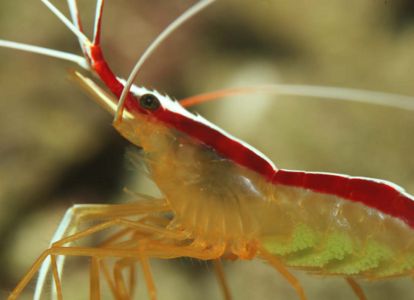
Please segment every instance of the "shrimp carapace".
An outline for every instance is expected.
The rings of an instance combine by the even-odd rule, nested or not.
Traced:
[[[147,116],[150,120],[137,122],[139,116],[114,124],[119,131],[133,142],[141,145],[145,152],[142,156],[148,167],[152,178],[168,200],[175,213],[175,220],[195,236],[209,244],[223,244],[224,253],[247,258],[258,250],[257,244],[263,243],[269,252],[282,257],[287,265],[309,269],[316,273],[354,275],[370,278],[400,275],[412,271],[414,260],[412,248],[404,246],[414,244],[412,232],[410,210],[402,210],[404,206],[412,204],[413,199],[400,188],[384,181],[325,173],[311,173],[283,170],[275,171],[271,181],[255,170],[247,168],[190,135],[155,118]],[[385,201],[404,204],[385,208],[381,206]],[[406,258],[397,263],[391,264],[396,256]],[[382,228],[375,233],[367,233],[373,227]],[[152,92],[158,99],[165,96]],[[185,117],[191,114],[180,109]],[[178,107],[178,103],[168,99]]]

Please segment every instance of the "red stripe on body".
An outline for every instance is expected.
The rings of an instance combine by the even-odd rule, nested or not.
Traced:
[[[90,47],[91,55],[91,66],[96,73],[101,79],[103,82],[117,98],[118,100],[121,96],[124,86],[118,79],[112,71],[109,66],[106,62],[103,55],[102,51],[99,45],[94,45]],[[147,113],[145,110],[141,109],[139,105],[137,105],[137,100],[131,92],[128,92],[125,101],[125,106],[128,111],[132,111],[134,110],[140,113]]]
[[[160,110],[154,114],[157,119],[192,137],[215,150],[218,154],[262,175],[267,181],[271,181],[274,175],[276,170],[272,163],[247,147],[238,141],[233,139],[226,135],[207,125],[188,118],[180,114],[165,110]]]
[[[386,183],[367,178],[351,177],[343,175],[322,173],[310,173],[299,171],[284,170],[282,169],[276,172],[272,180],[273,184],[279,184],[297,187],[311,190],[320,193],[334,195],[344,199],[359,202],[369,207],[374,208],[386,214],[398,218],[414,229],[414,197],[411,196]]]
[[[236,140],[207,125],[188,118],[180,114],[166,110],[159,110],[153,114],[159,120],[185,133],[215,150],[219,154],[228,159],[232,160],[236,163],[262,175],[264,179],[275,184],[280,184],[307,189],[320,193],[334,195],[344,199],[359,202],[369,207],[374,208],[388,215],[398,218],[414,229],[414,198],[390,185],[367,178],[350,177],[344,175],[321,173],[309,173],[300,171],[278,170],[266,159]],[[123,84],[118,80],[104,60],[100,47],[96,45],[91,47],[91,53],[92,67],[112,92],[119,98],[123,89]],[[140,108],[134,96],[129,92],[124,106],[130,111],[137,111],[141,113],[148,113]]]
[[[414,229],[414,198],[390,185],[384,182],[377,181],[374,179],[354,177],[343,175],[324,173],[310,173],[298,171],[282,170],[275,169],[271,163],[258,154],[253,150],[248,148],[239,142],[206,125],[170,111],[161,111],[155,115],[160,120],[198,140],[208,146],[224,157],[230,159],[236,163],[245,167],[262,175],[266,181],[270,181],[275,184],[282,184],[311,190],[315,192],[337,196],[344,199],[361,203],[367,206],[378,210],[383,213],[398,218]]]
[[[152,113],[154,117],[180,131],[185,133],[215,150],[222,156],[230,159],[239,164],[260,174],[269,181],[273,178],[275,170],[274,166],[270,162],[242,144],[205,124],[199,122],[188,118],[180,114],[164,109],[160,109]],[[123,90],[124,86],[116,77],[104,59],[102,51],[99,45],[95,45],[90,47],[91,55],[92,67],[101,79],[114,95],[119,99]],[[126,109],[131,112],[134,111],[141,113],[148,114],[148,112],[140,107],[137,100],[131,92],[128,92],[125,104]]]

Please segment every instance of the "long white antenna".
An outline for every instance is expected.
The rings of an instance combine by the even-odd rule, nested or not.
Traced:
[[[311,97],[332,99],[357,102],[384,106],[414,111],[414,97],[396,94],[358,89],[336,87],[304,85],[286,84],[280,84],[282,85],[269,86],[269,88],[286,95],[294,95]]]
[[[359,89],[348,88],[329,86],[305,85],[297,84],[267,84],[265,85],[249,86],[229,88],[208,92],[193,96],[180,100],[181,105],[187,107],[206,102],[214,101],[224,97],[257,93],[262,93],[280,95],[320,98],[327,99],[331,101],[344,101],[378,105],[406,110],[414,111],[414,97],[405,95],[374,91]]]
[[[21,43],[14,42],[0,39],[0,47],[12,48],[13,49],[40,54],[43,55],[56,58],[73,62],[77,64],[83,68],[89,70],[89,66],[86,59],[84,57],[80,56],[70,53],[42,47]]]
[[[88,38],[81,32],[79,28],[78,28],[57,9],[49,0],[41,0],[53,14],[54,14],[61,20],[64,25],[76,35],[80,41],[87,45],[91,45],[92,44]]]
[[[75,28],[80,32],[82,32],[81,26],[82,27],[78,8],[76,0],[67,0],[67,2],[69,10],[72,20],[72,22]],[[89,57],[89,48],[85,46],[82,39],[78,38],[78,41],[80,45],[80,47],[85,57]]]
[[[96,44],[100,44],[100,37],[101,25],[101,21],[103,13],[103,10],[104,0],[98,0],[96,6],[95,20],[94,24],[93,43]]]
[[[0,47],[4,47],[29,52],[35,53],[43,55],[73,62],[85,69],[88,70],[90,69],[87,59],[83,57],[70,53],[56,50],[48,48],[31,45],[23,43],[14,42],[0,39]],[[89,39],[82,33],[79,27],[79,24],[75,23],[75,25],[70,21],[48,0],[41,0],[64,24],[68,28],[76,35],[79,40],[83,50],[84,49],[83,45],[90,45],[91,43]],[[72,13],[72,17],[75,18],[75,14]],[[76,1],[75,6],[76,8]]]
[[[140,69],[147,59],[162,42],[175,30],[185,22],[192,17],[209,5],[213,3],[216,0],[202,0],[191,7],[187,10],[175,20],[167,27],[164,30],[150,45],[142,55],[137,62],[127,80],[118,103],[117,110],[114,118],[114,122],[118,120],[121,116],[124,103],[127,95]]]
[[[79,12],[76,0],[67,0],[67,3],[72,20],[73,25],[80,31],[81,24],[80,23]]]

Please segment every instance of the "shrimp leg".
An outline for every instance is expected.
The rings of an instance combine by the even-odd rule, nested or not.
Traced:
[[[113,217],[140,215],[157,212],[168,211],[169,209],[162,200],[156,201],[143,201],[139,204],[103,205],[75,205],[67,211],[58,228],[52,240],[50,249],[61,245],[70,243],[75,240],[89,235],[97,231],[102,230],[114,225],[123,225],[127,227],[131,227],[137,230],[137,225],[130,221],[123,221],[119,219],[115,219],[111,222],[102,223],[77,234],[72,235],[66,238],[63,237],[73,232],[80,223],[85,220],[102,219]],[[35,300],[41,299],[42,292],[51,263],[49,256],[47,255],[40,261],[40,265],[34,265],[20,282],[10,297],[10,299],[14,299],[21,291],[31,279],[35,273],[39,270],[39,276],[34,296]],[[64,261],[64,257],[59,257],[56,262],[57,271],[60,277]],[[145,230],[149,230],[148,225]],[[17,292],[16,296],[13,295]]]
[[[96,204],[92,205],[82,204],[73,206],[67,210],[52,238],[50,245],[73,233],[82,221],[112,217],[138,214],[159,211],[168,210],[163,200],[150,199],[147,197],[149,199],[142,200],[139,205],[135,204],[103,205]],[[43,263],[40,269],[33,300],[40,300],[50,266],[50,260],[48,257]],[[63,256],[58,257],[56,262],[58,274],[61,274],[63,268],[65,257]]]
[[[117,274],[115,274],[115,268],[114,271],[114,279],[111,278],[110,272],[108,267],[106,263],[102,260],[100,260],[100,267],[102,270],[103,274],[110,289],[114,297],[114,299],[124,299],[126,298],[126,294],[121,292],[127,289],[122,290],[122,287],[120,287],[118,282],[119,278],[116,278]],[[130,260],[130,267],[129,298],[126,299],[128,299],[132,298],[132,296],[136,287],[135,279],[135,265],[136,259],[128,259],[129,262]],[[122,278],[121,278],[123,286],[126,286]],[[123,262],[127,260],[125,259],[121,259]]]
[[[278,260],[277,257],[269,253],[265,250],[260,248],[259,252],[259,256],[266,261],[278,271],[292,286],[296,291],[297,294],[301,300],[305,300],[307,299],[304,292],[303,288],[297,278],[292,274],[287,269],[283,264],[283,263]]]
[[[115,263],[113,272],[114,282],[114,288],[116,299],[131,299],[134,291],[135,285],[135,265],[137,259],[126,258],[128,259],[123,258],[119,260]],[[124,269],[130,267],[129,277],[129,281],[128,288],[122,273]]]
[[[224,271],[222,263],[220,259],[215,259],[217,260],[213,260],[214,268],[220,287],[222,290],[224,297],[225,300],[230,300],[232,299],[229,287],[225,277]]]
[[[54,281],[56,288],[57,299],[59,300],[63,300],[62,289],[62,287],[59,274],[58,275],[58,270],[56,262],[56,256],[51,254],[50,259],[52,267]]]
[[[144,256],[143,254],[140,254],[140,259],[141,265],[144,275],[145,281],[147,285],[148,295],[149,293],[149,298],[152,300],[156,300],[156,290],[154,281],[152,275],[149,263],[148,256]]]
[[[9,296],[7,300],[16,300],[23,290],[27,285],[46,258],[53,256],[77,256],[82,257],[88,256],[93,258],[100,257],[118,257],[126,256],[133,257],[138,255],[136,248],[132,250],[128,249],[104,249],[98,248],[76,247],[51,247],[43,252],[35,262],[32,266],[28,272]],[[57,267],[52,263],[53,272],[57,273],[56,269]],[[56,293],[61,295],[61,289]],[[58,288],[62,285],[57,284]],[[96,279],[97,281],[97,274],[95,274]],[[59,282],[61,280],[54,280]],[[93,272],[97,273],[97,270]]]
[[[140,259],[149,294],[151,300],[156,300],[155,288],[149,266],[148,262],[148,258],[152,257],[157,258],[186,257],[190,257],[199,259],[204,260],[208,260],[219,261],[219,258],[222,254],[223,247],[215,247],[211,248],[205,247],[201,247],[201,248],[196,245],[183,246],[167,245],[163,243],[162,244],[157,241],[148,241],[143,247]],[[226,300],[231,298],[229,292],[226,296]]]
[[[355,294],[358,298],[360,300],[367,300],[367,298],[364,293],[362,289],[358,283],[353,279],[349,277],[346,277],[345,279],[352,289]]]
[[[96,300],[100,300],[100,279],[99,268],[100,266],[99,262],[99,258],[95,257],[91,257],[90,268],[90,299]]]

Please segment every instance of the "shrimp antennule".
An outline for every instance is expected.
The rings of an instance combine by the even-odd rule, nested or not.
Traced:
[[[52,49],[28,44],[4,40],[0,39],[0,47],[9,48],[27,52],[35,53],[43,55],[69,61],[77,64],[84,69],[89,70],[89,65],[87,61],[84,57],[74,54],[67,52]]]
[[[359,89],[310,85],[288,84],[269,84],[265,85],[239,87],[223,89],[191,96],[180,100],[180,104],[185,107],[188,107],[207,102],[218,100],[225,97],[256,93],[269,93],[279,95],[295,96],[321,98],[329,100],[342,101],[350,101],[383,106],[407,110],[414,111],[414,97],[404,95]]]
[[[148,47],[138,60],[130,74],[126,82],[118,103],[118,107],[114,118],[114,122],[120,119],[122,113],[123,107],[125,100],[134,81],[138,73],[142,66],[148,58],[164,40],[168,37],[178,28],[188,20],[206,7],[214,2],[216,0],[202,0],[191,7],[176,19],[168,26],[157,37]]]
[[[49,10],[59,18],[63,24],[77,36],[79,40],[80,40],[85,44],[91,44],[91,42],[81,30],[76,26],[59,11],[49,0],[41,0],[43,4],[45,4]]]

